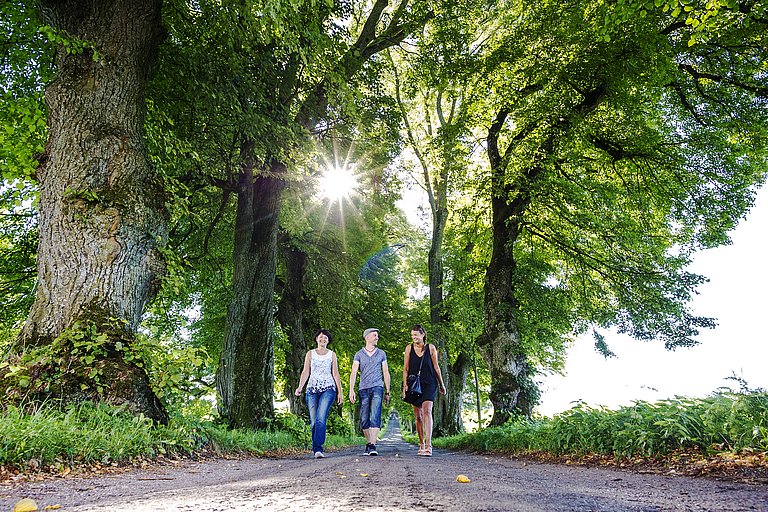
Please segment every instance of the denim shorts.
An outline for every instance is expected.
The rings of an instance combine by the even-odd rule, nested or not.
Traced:
[[[361,428],[364,430],[370,428],[381,428],[382,402],[384,391],[383,386],[376,386],[359,390],[360,402],[360,416]]]

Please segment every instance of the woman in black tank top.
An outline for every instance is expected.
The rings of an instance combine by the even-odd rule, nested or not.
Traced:
[[[432,410],[438,388],[444,396],[446,391],[438,362],[438,354],[435,346],[426,343],[426,332],[421,325],[417,324],[412,327],[411,332],[412,343],[406,347],[404,357],[403,388],[402,396],[404,399],[407,386],[408,375],[415,375],[421,372],[420,376],[422,394],[418,401],[413,404],[416,427],[420,442],[419,456],[432,456],[431,440],[433,423]]]

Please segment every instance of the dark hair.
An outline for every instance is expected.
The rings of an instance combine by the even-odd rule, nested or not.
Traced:
[[[415,331],[419,332],[424,335],[424,341],[426,341],[427,337],[427,333],[423,326],[419,324],[415,324],[411,327],[411,331]]]
[[[316,342],[317,337],[321,334],[325,334],[328,338],[328,344],[330,344],[331,343],[333,339],[331,333],[327,329],[323,329],[321,328],[316,331],[313,338]]]

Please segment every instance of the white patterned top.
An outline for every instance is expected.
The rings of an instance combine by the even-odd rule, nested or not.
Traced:
[[[314,393],[320,393],[329,389],[335,389],[336,385],[332,373],[332,367],[333,351],[329,350],[325,355],[318,355],[316,350],[311,350],[311,365],[310,376],[307,385],[307,392]]]

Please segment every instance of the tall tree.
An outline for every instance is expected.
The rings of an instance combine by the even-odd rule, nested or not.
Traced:
[[[751,202],[751,188],[765,180],[765,145],[746,146],[744,140],[764,140],[765,115],[759,105],[760,88],[740,87],[727,78],[704,84],[698,61],[752,70],[751,59],[720,61],[691,51],[678,32],[686,26],[664,16],[634,20],[606,42],[597,19],[584,18],[585,9],[548,4],[517,13],[502,43],[488,57],[502,83],[487,134],[493,243],[485,284],[485,330],[479,341],[492,375],[493,425],[516,415],[529,415],[537,398],[531,345],[553,342],[590,323],[604,327],[613,326],[640,339],[662,338],[668,347],[693,345],[699,328],[714,327],[713,319],[692,316],[686,305],[702,278],[684,270],[696,248],[720,245]],[[536,50],[536,61],[530,60],[531,47]]]
[[[166,421],[166,412],[153,393],[143,368],[123,357],[135,336],[145,304],[155,294],[165,266],[160,250],[167,234],[163,192],[147,160],[143,136],[145,88],[155,66],[157,50],[164,36],[160,14],[161,0],[120,1],[91,3],[43,0],[38,2],[43,22],[82,45],[60,45],[56,56],[57,76],[46,88],[45,97],[49,112],[49,138],[36,173],[39,190],[39,235],[36,294],[27,321],[13,351],[18,354],[40,347],[54,347],[49,364],[40,363],[49,381],[33,383],[43,395],[73,399],[82,397],[128,403],[129,407],[158,421]],[[70,340],[82,331],[102,333],[90,340],[102,348],[92,350],[96,362],[78,361]],[[60,370],[68,366],[80,369],[75,374]]]
[[[452,361],[450,348],[446,342],[450,319],[450,314],[445,302],[444,239],[449,217],[449,183],[466,163],[466,147],[462,143],[464,116],[463,87],[457,84],[461,79],[455,80],[444,74],[440,77],[432,76],[427,68],[406,70],[402,84],[398,67],[407,67],[410,63],[392,60],[394,75],[394,93],[401,111],[406,140],[415,157],[420,173],[419,184],[426,192],[431,215],[431,234],[427,261],[429,298],[430,342],[437,346],[440,356],[439,362],[447,390],[446,396],[439,395],[435,403],[434,418],[435,435],[451,435],[463,431],[461,416],[464,384],[469,360],[460,345],[456,359]],[[420,58],[432,62],[433,53],[425,50],[433,47],[433,41],[422,41],[425,55]]]

